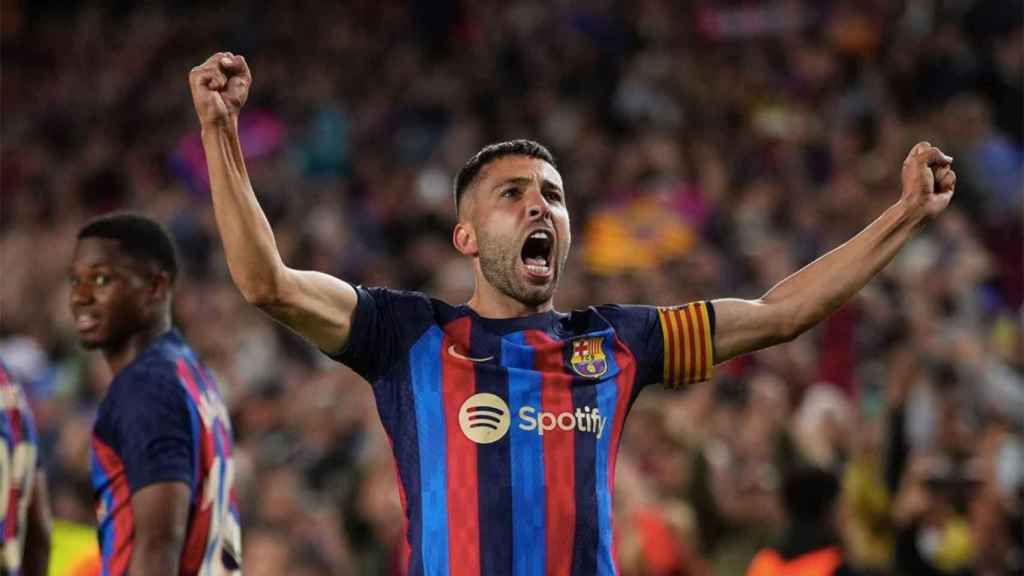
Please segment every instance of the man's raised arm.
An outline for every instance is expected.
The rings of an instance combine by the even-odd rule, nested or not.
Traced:
[[[926,142],[915,145],[902,165],[902,197],[878,218],[850,240],[783,280],[757,300],[723,299],[713,301],[715,313],[714,353],[715,364],[739,355],[793,339],[822,320],[846,302],[883,268],[922,225],[945,209],[953,195],[956,177],[950,166],[953,159]]]
[[[340,279],[319,272],[293,270],[284,264],[277,248],[272,230],[255,196],[246,169],[238,132],[238,116],[248,96],[252,77],[245,58],[221,51],[190,72],[189,83],[202,130],[202,140],[208,165],[215,216],[232,279],[248,302],[257,306],[328,353],[338,352],[346,344],[357,297],[353,287]]]

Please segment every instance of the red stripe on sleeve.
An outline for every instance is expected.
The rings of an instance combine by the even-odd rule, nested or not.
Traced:
[[[19,531],[19,500],[23,489],[31,487],[12,484],[8,486],[10,492],[6,495],[0,495],[8,497],[7,517],[5,519],[5,542],[17,539]],[[13,404],[7,411],[13,452],[9,455],[13,459],[17,453],[17,448],[22,441],[23,431],[22,429],[19,396],[12,382],[10,389],[3,391],[6,395],[8,392]]]
[[[200,448],[200,452],[198,461],[200,469],[196,471],[197,479],[196,493],[201,495],[205,494],[207,475],[213,464],[215,456],[215,448],[213,434],[206,428],[207,424],[203,419],[202,413],[204,400],[190,369],[184,358],[179,358],[177,366],[177,372],[179,379],[184,385],[198,414],[199,420],[199,435],[198,444]]]
[[[699,342],[698,346],[699,350],[700,364],[699,381],[702,382],[708,379],[709,358],[707,352],[708,348],[707,335],[704,319],[704,304],[696,304],[694,308],[697,324],[697,332],[699,335]]]
[[[666,380],[663,385],[670,387],[676,384],[677,377],[678,355],[678,341],[679,337],[672,322],[671,315],[675,313],[670,310],[663,312],[661,318],[666,327],[665,333],[669,339],[664,344],[668,369]]]
[[[193,401],[197,407],[201,406],[202,395],[195,380],[192,375],[190,368],[184,358],[179,358],[177,362],[177,374],[179,378],[185,385],[185,387]]]
[[[212,505],[204,506],[209,471],[213,465],[215,449],[213,435],[207,430],[201,414],[197,414],[199,439],[194,439],[200,451],[197,460],[199,470],[195,471],[196,484],[194,497],[197,504],[193,511],[193,517],[189,523],[186,539],[181,558],[182,568],[198,570],[202,565],[206,550],[214,509]],[[201,410],[203,398],[199,387],[185,358],[179,358],[177,362],[177,373],[179,380],[185,388],[197,412]]]
[[[687,330],[690,362],[686,369],[686,378],[685,382],[688,384],[694,382],[698,374],[697,369],[698,360],[697,343],[694,327],[694,323],[692,317],[694,306],[691,304],[684,309],[686,330]]]
[[[561,575],[571,573],[576,520],[575,499],[575,435],[571,432],[557,430],[543,435],[544,466],[545,484],[547,488],[546,511],[546,573]],[[553,340],[541,331],[527,331],[526,342],[535,349],[535,368],[542,373],[541,392],[542,410],[556,414],[574,411],[571,391],[572,377],[565,372],[563,357],[564,342]]]
[[[194,515],[188,526],[187,539],[185,543],[181,557],[181,569],[185,572],[198,572],[202,566],[208,542],[211,523],[215,507],[211,504],[203,508],[201,504],[192,509]],[[197,502],[203,503],[204,497],[201,493]]]
[[[131,504],[131,495],[126,476],[123,471],[123,464],[120,458],[110,447],[97,437],[93,435],[93,445],[101,467],[111,482],[111,490],[113,505],[107,513],[113,515],[113,525],[114,535],[111,549],[110,570],[113,574],[121,574],[127,571],[132,552],[134,532],[133,514]]]
[[[477,459],[477,445],[462,432],[459,420],[460,410],[464,402],[475,393],[475,381],[474,366],[472,362],[456,358],[447,351],[452,344],[463,355],[470,355],[470,317],[465,317],[446,325],[441,350],[441,357],[444,407],[447,439],[447,488],[450,576],[480,576],[480,552]],[[430,456],[421,453],[421,458]]]
[[[676,362],[675,367],[675,377],[674,384],[678,386],[687,383],[687,370],[689,369],[690,359],[687,353],[690,343],[690,339],[685,337],[686,325],[685,308],[675,308],[672,313],[672,325],[675,332]]]

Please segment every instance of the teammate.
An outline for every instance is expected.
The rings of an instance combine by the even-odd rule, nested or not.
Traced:
[[[174,245],[166,231],[151,219],[128,212],[97,217],[80,230],[69,273],[71,312],[83,347],[100,350],[114,377],[99,408],[92,439],[92,479],[98,523],[98,534],[104,575],[157,575],[230,574],[239,570],[240,532],[233,490],[232,439],[230,423],[214,379],[171,324],[172,291],[177,269]]]
[[[245,298],[363,376],[372,384],[382,422],[392,441],[400,478],[399,488],[406,515],[404,562],[411,575],[615,574],[611,500],[616,453],[627,410],[642,387],[659,381],[672,388],[709,378],[714,365],[741,354],[792,339],[827,316],[869,281],[923,223],[943,210],[951,199],[955,180],[949,157],[925,142],[913,147],[903,166],[901,199],[856,237],[777,285],[758,300],[725,299],[666,308],[604,305],[564,314],[553,310],[552,298],[570,248],[569,216],[562,179],[548,150],[530,141],[505,142],[482,149],[457,175],[454,190],[458,220],[451,238],[456,249],[474,262],[475,292],[467,304],[453,306],[420,294],[354,286],[326,274],[289,268],[282,262],[270,227],[251,188],[239,142],[238,119],[253,80],[244,58],[226,52],[215,54],[189,74],[209,169],[214,209],[231,276]]]
[[[45,475],[39,466],[37,437],[33,417],[21,389],[0,361],[0,546],[0,574],[12,576],[42,576],[47,573],[50,551],[50,514]]]

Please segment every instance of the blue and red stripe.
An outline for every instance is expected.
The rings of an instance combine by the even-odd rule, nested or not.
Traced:
[[[616,377],[618,393],[615,403],[614,418],[610,420],[611,426],[609,437],[609,453],[607,465],[608,472],[606,485],[608,495],[614,495],[616,465],[618,452],[626,417],[637,392],[635,385],[636,363],[635,357],[625,344],[616,337],[614,353],[610,356],[613,360],[618,373]],[[618,565],[616,553],[617,549],[614,542],[614,525],[607,526],[608,534],[608,542],[614,566]],[[609,512],[607,517],[611,523],[613,516],[611,512],[612,504],[609,500]]]
[[[12,441],[12,434],[9,428],[10,422],[5,418],[0,418],[0,442],[5,443],[0,449],[4,451],[5,460],[12,459],[16,445]],[[9,499],[8,504],[8,514],[0,519],[0,543],[4,542],[11,538],[10,534],[14,524],[9,520],[10,512],[12,505]],[[2,368],[0,366],[0,393],[6,393],[1,389],[6,385]],[[0,494],[0,498],[8,498],[14,494],[13,488],[8,494]],[[8,461],[3,463],[9,467],[12,464]]]
[[[467,352],[470,348],[470,317],[464,317],[446,326],[440,354],[441,373],[446,426],[447,486],[449,525],[449,563],[451,576],[480,576],[480,541],[478,463],[477,445],[462,433],[459,421],[459,412],[464,402],[475,393],[475,372],[471,362],[457,358],[447,352],[450,345]]]
[[[109,572],[109,563],[114,547],[114,529],[111,522],[113,510],[113,496],[111,491],[105,490],[100,495],[102,500],[100,506],[105,512],[105,517],[100,519],[99,532],[99,546],[105,574]],[[93,486],[105,486],[109,484],[111,475],[108,474],[98,456],[97,440],[93,438],[93,444],[91,468],[91,481]]]
[[[513,519],[511,473],[511,451],[509,437],[507,433],[503,438],[478,450],[477,465],[478,482],[487,489],[479,492],[479,503],[480,517],[487,521],[480,523],[480,573],[487,575],[507,575],[512,573],[513,559],[510,543],[513,536]],[[473,362],[477,393],[489,393],[499,397],[508,405],[508,380],[506,371],[490,362]],[[471,329],[470,356],[476,358],[493,357],[500,367],[501,361],[501,342],[478,323],[474,323]]]
[[[420,455],[433,455],[419,458],[421,511],[419,542],[414,543],[414,550],[420,554],[420,559],[414,557],[410,568],[411,574],[446,575],[450,574],[447,487],[447,438],[441,382],[441,365],[437,362],[445,336],[435,324],[410,349],[410,374],[414,400],[418,451]]]
[[[402,574],[417,575],[425,573],[423,550],[423,523],[424,513],[422,502],[421,462],[418,427],[419,421],[417,417],[409,417],[419,414],[413,386],[384,386],[375,387],[374,392],[380,412],[380,416],[395,458],[400,497],[405,513],[403,532],[404,537],[399,550]],[[402,369],[409,370],[409,365],[405,364]],[[411,374],[405,382],[411,382]]]
[[[195,506],[195,514],[190,523],[189,537],[186,541],[182,557],[182,566],[189,569],[198,569],[214,560],[213,555],[217,547],[217,540],[209,537],[211,532],[219,529],[216,520],[220,512],[227,487],[226,468],[230,448],[226,440],[229,435],[218,418],[208,424],[202,417],[203,403],[207,401],[206,396],[215,394],[216,390],[209,375],[204,372],[193,355],[185,353],[177,360],[177,375],[186,392],[192,435],[193,478],[192,483],[192,501]],[[209,477],[201,474],[202,470],[210,473],[216,457],[220,457],[218,474],[217,499],[212,505],[204,508],[200,505],[207,489],[207,483],[211,481]],[[211,423],[214,429],[206,428]]]
[[[396,433],[415,438],[415,449],[392,448],[399,462],[400,494],[409,524],[401,556],[410,573],[453,576],[553,574],[616,575],[612,519],[615,462],[626,414],[634,397],[635,357],[611,330],[602,334],[600,354],[608,364],[608,373],[602,381],[571,374],[567,368],[572,341],[558,341],[539,329],[495,337],[466,316],[441,328],[432,327],[412,346],[409,359],[410,397],[402,397],[403,391],[381,392],[398,395],[416,419],[385,420],[391,441]],[[492,444],[478,445],[462,433],[458,414],[467,399],[482,392],[498,396],[508,404],[510,423],[508,434]],[[572,414],[597,411],[606,423],[599,438],[587,419],[573,431],[557,427],[543,432],[521,429],[520,411],[527,407],[554,415]],[[494,357],[495,361],[478,362],[457,356],[479,358]]]
[[[402,540],[400,544],[399,556],[400,574],[407,574],[409,570],[412,551],[409,532],[410,525],[409,518],[409,507],[405,487],[405,483],[402,479],[401,468],[398,464],[399,460],[397,457],[393,459],[393,463],[403,515]],[[395,449],[392,437],[390,431],[386,435],[388,442],[393,454],[395,453]],[[236,511],[237,505],[235,501],[234,494],[232,494],[232,511],[238,516]]]
[[[192,455],[192,463],[193,477],[191,485],[192,493],[191,499],[193,505],[199,501],[200,493],[200,476],[205,467],[200,465],[202,447],[201,443],[202,433],[202,421],[198,405],[199,392],[198,387],[192,374],[191,368],[186,362],[184,358],[179,358],[176,367],[179,380],[185,386],[190,402],[186,402],[189,412],[193,446]]]
[[[597,481],[596,470],[592,467],[597,459],[597,441],[596,434],[574,430],[575,444],[574,460],[576,473],[575,486],[576,525],[573,552],[573,575],[586,575],[597,574],[598,528],[598,514],[597,491],[600,487]],[[574,378],[571,392],[572,402],[571,411],[597,406],[597,391],[594,383],[582,378]]]
[[[575,477],[575,435],[566,433],[552,433],[543,435],[543,465],[544,483],[547,489],[545,512],[545,574],[568,575],[572,567],[576,520]],[[525,333],[526,342],[534,348],[534,366],[541,374],[541,410],[557,414],[573,410],[571,391],[572,377],[565,373],[564,352],[564,342],[551,339],[545,332],[531,330]]]
[[[5,407],[7,414],[4,424],[6,428],[4,435],[9,441],[8,458],[17,459],[18,447],[23,440],[20,394],[11,382],[5,382],[5,386],[10,386],[9,390],[4,391],[6,398],[10,400],[10,405]],[[28,487],[11,485],[8,494],[0,496],[8,499],[7,514],[3,521],[3,541],[9,541],[18,539],[19,523],[19,502],[23,492]],[[14,462],[8,463],[13,466]]]
[[[97,437],[93,435],[93,446],[95,458],[92,473],[98,476],[99,483],[94,485],[110,485],[109,489],[103,491],[103,499],[106,515],[100,527],[102,536],[100,543],[105,574],[121,574],[126,572],[131,555],[131,539],[133,535],[133,517],[131,511],[131,492],[122,472],[123,465],[118,455],[105,443]]]
[[[597,574],[611,576],[617,574],[614,540],[613,513],[613,501],[615,474],[615,464],[622,430],[632,397],[635,369],[635,365],[632,355],[625,346],[616,336],[610,334],[602,340],[605,356],[609,362],[610,372],[615,375],[615,380],[599,387],[597,395],[597,405],[603,417],[607,418],[606,428],[598,442],[596,469],[596,477],[598,508],[598,537],[599,541]]]
[[[512,508],[515,515],[512,534],[513,568],[512,575],[517,576],[528,576],[545,573],[546,562],[545,539],[547,498],[545,492],[544,446],[542,437],[532,430],[523,430],[513,423],[510,429],[510,450],[513,493]],[[502,344],[502,363],[508,374],[508,389],[510,416],[515,420],[523,407],[532,407],[536,412],[542,404],[541,392],[542,386],[540,374],[534,370],[534,349],[528,345],[523,331],[506,336]]]

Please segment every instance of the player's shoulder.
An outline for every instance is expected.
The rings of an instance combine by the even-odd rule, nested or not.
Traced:
[[[594,323],[597,318],[617,331],[622,330],[631,330],[640,327],[645,327],[656,321],[658,316],[657,307],[649,305],[629,304],[602,304],[572,311],[573,316],[579,315],[590,323]]]
[[[558,313],[555,332],[561,339],[570,339],[586,335],[596,335],[600,333],[613,334],[621,338],[628,337],[631,341],[633,336],[650,329],[653,323],[657,322],[657,310],[652,306],[612,304],[602,304],[577,308],[565,313]]]
[[[595,311],[614,325],[624,330],[642,330],[651,329],[664,323],[669,326],[684,326],[690,323],[707,324],[714,333],[715,320],[714,307],[710,301],[694,301],[683,304],[668,306],[663,306],[632,304],[608,304],[594,307]]]
[[[389,317],[404,327],[414,331],[432,324],[442,324],[459,315],[459,308],[421,292],[394,289],[383,287],[374,287],[356,286],[360,308],[376,310],[377,314]]]
[[[656,349],[660,336],[658,310],[655,306],[624,304],[601,304],[573,310],[563,324],[566,328],[567,336],[573,338],[586,335],[612,335],[629,349],[645,358],[650,357],[648,351]]]
[[[421,292],[396,289],[378,286],[367,286],[360,285],[354,287],[361,302],[366,301],[377,306],[411,311],[432,309],[436,302],[440,302]]]
[[[596,313],[613,316],[627,316],[655,314],[659,308],[653,305],[637,304],[631,304],[609,303],[587,307]]]
[[[138,357],[115,376],[108,392],[108,397],[115,402],[144,399],[151,400],[163,397],[174,399],[185,392],[180,382],[179,372],[182,368],[182,362],[192,353],[177,330],[172,330],[159,337],[140,353]]]
[[[149,382],[162,384],[177,381],[177,363],[175,359],[168,355],[150,353],[146,352],[115,375],[111,386],[112,390],[126,384],[133,385]]]

